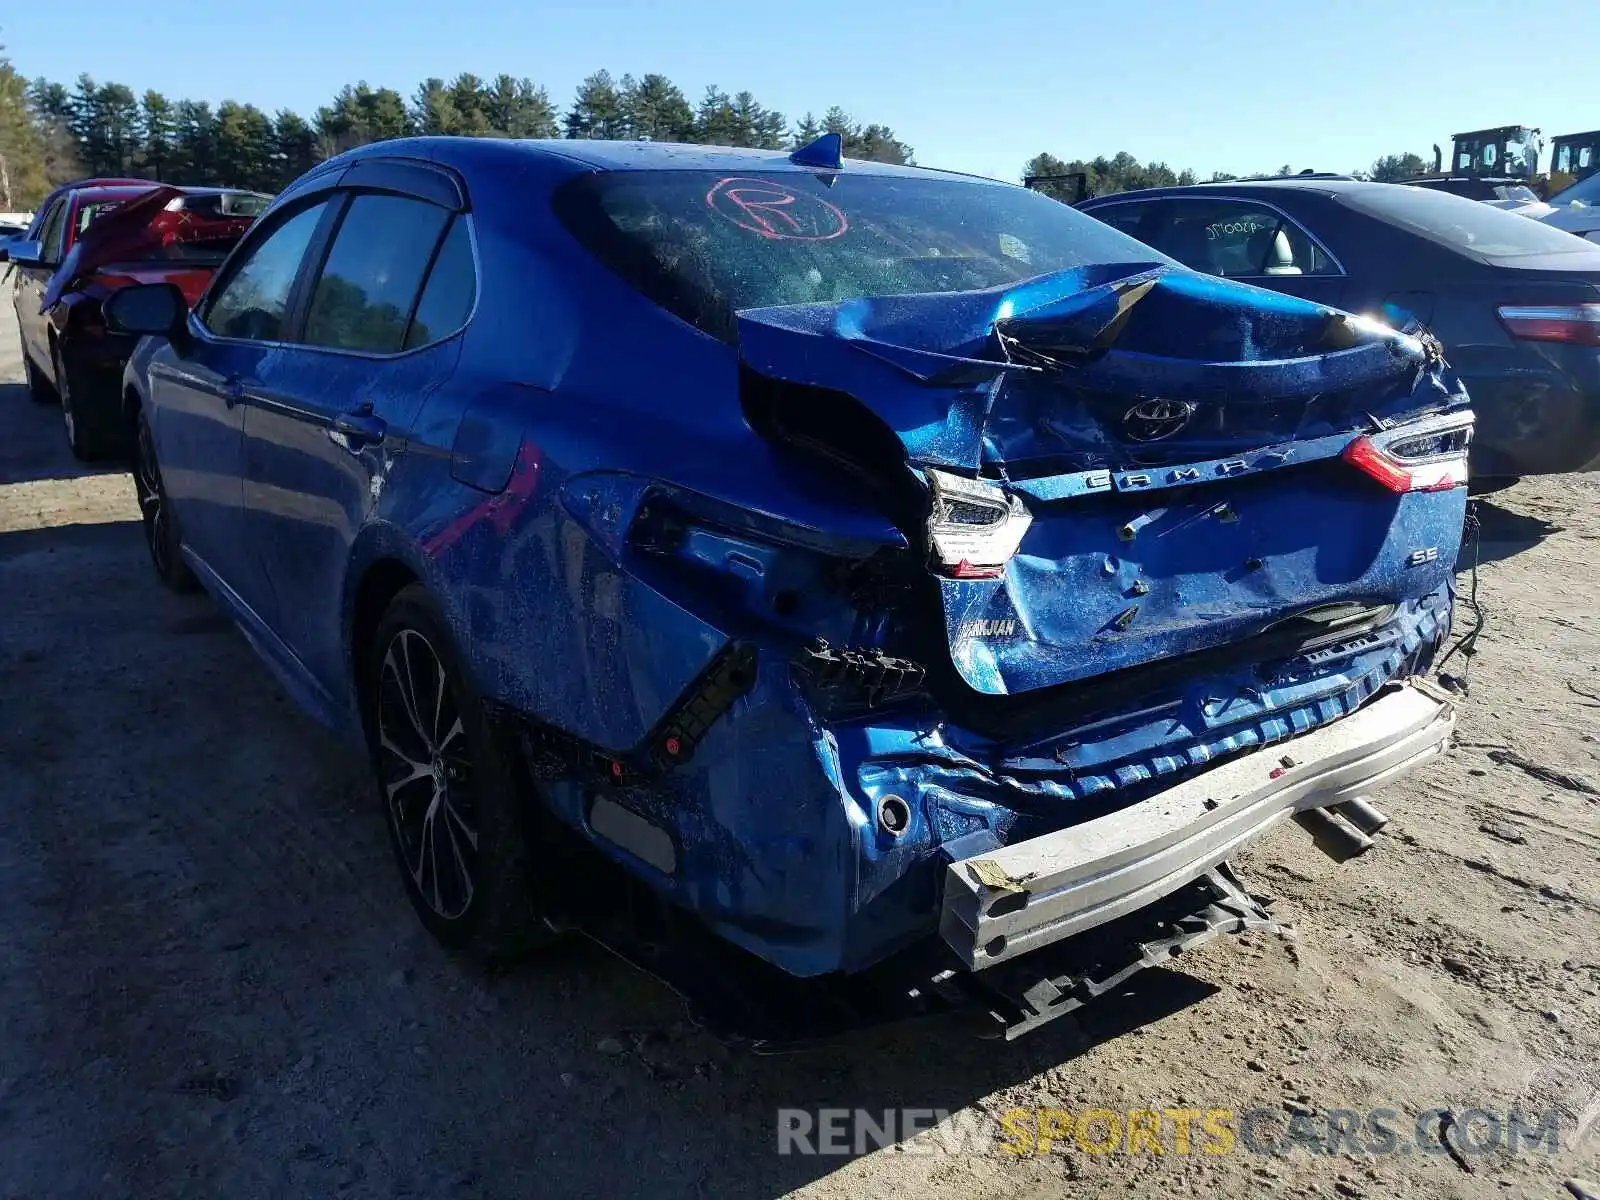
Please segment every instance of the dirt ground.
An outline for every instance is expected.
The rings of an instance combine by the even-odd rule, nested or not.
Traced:
[[[210,603],[163,592],[149,570],[126,474],[84,471],[67,456],[58,411],[25,398],[9,295],[0,304],[0,1124],[0,1194],[7,1197],[306,1196],[912,1196],[969,1198],[1213,1194],[1423,1198],[1568,1196],[1563,1179],[1600,1177],[1600,479],[1533,481],[1484,500],[1481,593],[1489,617],[1454,753],[1376,799],[1395,821],[1376,852],[1336,867],[1291,826],[1258,845],[1240,866],[1298,939],[1226,939],[1015,1045],[977,1040],[944,1023],[875,1031],[799,1056],[733,1055],[689,1026],[672,995],[595,947],[579,943],[494,979],[472,975],[429,942],[405,903],[363,769],[298,712]],[[1010,1109],[1253,1108],[1320,1121],[1334,1110],[1394,1109],[1404,1148],[1417,1115],[1441,1108],[1471,1129],[1470,1110],[1561,1110],[1561,1149],[1442,1153],[1197,1151],[1088,1153],[1069,1137],[1048,1153],[1007,1154],[997,1120]],[[858,1156],[778,1155],[778,1109],[904,1107],[956,1113],[939,1131]],[[949,1129],[989,1131],[989,1144],[953,1141]]]

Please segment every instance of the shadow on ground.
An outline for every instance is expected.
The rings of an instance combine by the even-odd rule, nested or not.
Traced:
[[[73,457],[68,447],[59,403],[41,403],[32,399],[26,387],[20,383],[0,383],[0,413],[4,413],[7,437],[0,441],[0,485],[30,482],[40,480],[66,480],[128,471],[128,464],[113,461],[93,464],[81,463]]]
[[[1548,537],[1561,531],[1562,527],[1540,517],[1516,511],[1487,497],[1473,500],[1471,510],[1479,521],[1477,560],[1481,564],[1502,561],[1537,546]],[[1473,549],[1470,538],[1463,544],[1460,565],[1463,569],[1471,566]]]
[[[71,524],[32,529],[0,532],[0,563],[6,563],[30,554],[97,557],[120,552],[132,547],[140,553],[144,553],[143,531],[139,521],[133,520],[117,520],[93,524]]]
[[[858,1110],[888,1133],[881,1145],[902,1144],[906,1110],[920,1110],[919,1130],[1070,1062],[1105,1042],[1133,1034],[1217,993],[1213,985],[1169,968],[1150,969],[1092,1004],[1014,1043],[980,1037],[974,1014],[881,1026],[790,1054],[765,1056],[726,1050],[700,1033],[684,1033],[679,1022],[661,1023],[662,1007],[676,1011],[678,1002],[652,981],[584,942],[516,972],[508,982],[507,1010],[518,1006],[517,993],[527,986],[546,993],[555,982],[549,972],[584,975],[600,966],[612,1001],[632,997],[633,1016],[646,1024],[602,1044],[615,1055],[602,1067],[608,1082],[599,1095],[584,1095],[590,1072],[560,1073],[577,1107],[562,1118],[601,1122],[600,1139],[650,1128],[659,1146],[618,1148],[581,1166],[544,1160],[539,1177],[556,1193],[626,1194],[638,1186],[639,1162],[657,1152],[669,1167],[651,1195],[781,1196],[829,1175],[880,1146],[878,1135],[835,1120],[833,1152],[808,1152],[825,1143],[829,1110]],[[928,1135],[954,1154],[982,1152],[1008,1140],[997,1121],[1008,1106],[1002,1101]],[[780,1123],[803,1136],[780,1154]],[[549,1004],[546,995],[524,1001],[533,1012]],[[974,1130],[983,1143],[957,1141]],[[707,1111],[721,1113],[708,1129]]]

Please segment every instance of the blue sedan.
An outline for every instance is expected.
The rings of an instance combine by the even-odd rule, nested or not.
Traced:
[[[419,917],[443,943],[483,956],[514,952],[574,926],[596,934],[701,997],[731,994],[727,973],[850,980],[917,956],[924,1000],[957,976],[1013,998],[1014,1027],[1070,1009],[1015,985],[1018,969],[1065,981],[1040,955],[1113,928],[1137,967],[1151,928],[1125,925],[1159,902],[1160,927],[1188,939],[1271,922],[1234,883],[1222,860],[1279,819],[1295,815],[1336,858],[1362,850],[1381,823],[1354,791],[1437,753],[1453,718],[1445,695],[1402,685],[1425,672],[1447,637],[1473,415],[1432,343],[1318,305],[1195,273],[1097,220],[1021,188],[932,170],[843,161],[828,138],[791,154],[630,143],[420,139],[372,145],[323,163],[277,196],[192,310],[163,284],[122,290],[106,307],[115,329],[144,334],[124,380],[138,429],[136,484],[153,566],[168,586],[208,590],[306,710],[372,759],[401,877]],[[1249,773],[1250,806],[1177,801],[1216,767]],[[1290,738],[1300,772],[1266,774],[1241,753]],[[655,953],[689,940],[699,957]]]

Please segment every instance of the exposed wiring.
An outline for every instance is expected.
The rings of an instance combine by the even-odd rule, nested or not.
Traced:
[[[1465,603],[1473,618],[1473,626],[1457,640],[1437,663],[1436,669],[1440,683],[1450,690],[1465,695],[1469,694],[1471,660],[1476,651],[1476,643],[1486,624],[1487,611],[1478,599],[1478,577],[1481,525],[1477,512],[1477,501],[1469,504],[1463,532],[1469,544],[1469,588]],[[1459,674],[1447,674],[1443,668],[1458,651],[1463,656],[1463,666]]]

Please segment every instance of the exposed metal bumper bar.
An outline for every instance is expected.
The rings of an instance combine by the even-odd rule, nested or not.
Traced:
[[[1198,878],[1280,822],[1302,812],[1347,803],[1444,752],[1456,720],[1452,696],[1424,680],[1414,679],[1329,725],[1223,764],[1120,810],[1060,831],[951,863],[946,872],[941,928],[945,941],[973,970],[991,966],[1138,910]]]

